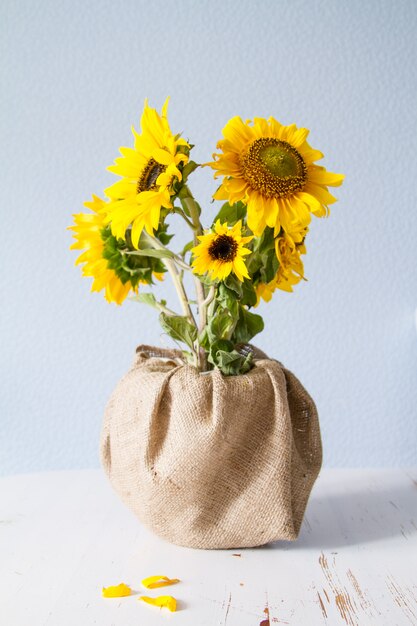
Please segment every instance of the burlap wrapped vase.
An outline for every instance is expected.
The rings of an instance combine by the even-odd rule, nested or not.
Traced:
[[[317,410],[313,401],[295,376],[276,361],[266,358],[255,358],[255,366],[245,375],[225,377],[217,370],[202,374],[183,362],[179,351],[139,346],[134,364],[117,386],[106,409],[101,439],[101,460],[113,488],[144,525],[161,537],[175,544],[197,548],[238,548],[258,546],[276,540],[293,540],[297,538],[309,495],[321,466],[322,452]]]

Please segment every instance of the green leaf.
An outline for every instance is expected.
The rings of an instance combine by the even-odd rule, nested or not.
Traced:
[[[200,332],[200,333],[198,337],[199,345],[208,351],[210,347],[210,342],[209,340],[207,326]]]
[[[193,348],[194,343],[197,338],[197,330],[195,326],[189,322],[187,318],[183,316],[169,316],[162,312],[159,318],[160,323],[164,331],[175,340],[183,342],[191,348]]]
[[[240,220],[243,220],[246,214],[246,207],[241,201],[232,205],[226,203],[222,206],[220,210],[212,222],[215,223],[218,219],[222,223],[226,222],[231,225],[233,225]]]
[[[140,282],[153,283],[153,272],[158,273],[162,273],[167,271],[161,259],[135,255],[125,254],[128,252],[135,252],[131,243],[130,230],[126,230],[126,240],[115,238],[111,233],[110,227],[106,227],[100,232],[104,243],[103,256],[106,260],[108,264],[108,268],[114,271],[123,284],[129,283],[135,288]]]
[[[182,175],[184,184],[187,180],[190,174],[194,171],[199,167],[199,164],[191,160],[184,166],[182,170]]]
[[[163,208],[161,209],[160,222],[158,228],[154,233],[154,237],[159,240],[162,244],[166,246],[171,240],[174,236],[174,234],[168,234],[167,229],[168,231],[168,224],[164,221],[167,215],[171,214],[171,210]],[[140,244],[139,248],[143,242],[144,244],[144,239],[141,235]]]
[[[199,274],[198,276],[198,280],[205,285],[210,286],[216,285],[217,283],[217,279],[213,280],[208,273],[203,275]]]
[[[195,362],[193,353],[188,351],[182,350],[182,354],[183,356],[189,364],[194,365],[195,365]]]
[[[255,306],[257,302],[257,298],[256,291],[251,280],[245,279],[242,285],[242,295],[241,304],[246,305],[250,307]]]
[[[275,249],[275,245],[274,232],[272,228],[266,227],[262,235],[257,242],[257,247],[260,253],[266,252]]]
[[[125,254],[131,256],[142,256],[156,258],[173,258],[174,254],[171,250],[162,250],[150,248],[148,249],[143,249],[131,251],[126,251]]]
[[[219,339],[227,339],[230,331],[234,323],[233,317],[229,314],[228,310],[219,310],[218,308],[217,314],[210,319],[208,326],[207,332],[211,343],[212,343]]]
[[[264,322],[261,316],[250,312],[245,307],[241,306],[240,309],[239,319],[235,327],[233,335],[233,340],[237,343],[248,343],[253,337],[264,329]]]
[[[240,299],[242,296],[242,282],[238,280],[238,278],[233,274],[229,274],[224,281],[224,283],[227,287],[229,289],[235,292],[237,298]]]
[[[232,342],[224,339],[220,339],[213,342],[210,346],[208,357],[208,361],[214,365],[219,367],[219,361],[217,356],[218,352],[230,352],[233,350],[234,346]]]
[[[239,312],[239,304],[236,292],[228,288],[224,283],[220,283],[217,291],[216,298],[219,304],[223,309],[227,309],[229,311],[231,316],[235,319],[237,319]]]
[[[187,253],[194,247],[194,241],[192,240],[193,241],[189,241],[184,247],[180,253],[180,256],[184,258]]]
[[[142,292],[131,298],[132,300],[149,305],[155,308],[158,308],[158,304],[156,299],[154,295],[151,293],[142,293]]]
[[[178,145],[177,148],[177,152],[180,153],[189,155],[190,151],[190,150],[195,146],[189,143],[188,142],[188,146],[186,145]],[[181,137],[181,133],[180,133],[176,135],[175,138],[177,140]]]
[[[163,231],[160,232],[155,234],[155,236],[164,246],[168,245],[171,240],[174,236],[174,234],[168,234],[167,232]]]
[[[236,350],[227,351],[219,349],[215,354],[212,362],[215,361],[213,364],[225,375],[236,375],[243,374],[250,370],[252,366],[253,355],[252,351],[245,356],[241,354]],[[210,354],[209,359],[210,360]]]
[[[271,281],[276,275],[279,267],[279,263],[274,250],[269,253],[265,254],[261,257],[262,262],[262,266],[260,270],[260,275],[262,283],[267,283]]]
[[[261,256],[257,250],[254,250],[250,256],[245,260],[248,271],[251,277],[262,268],[262,263]]]
[[[275,277],[279,267],[279,262],[276,255],[275,248],[275,242],[272,228],[266,228],[262,236],[254,239],[252,243],[253,247],[253,251],[247,261],[248,270],[255,285],[259,282],[268,283]],[[249,304],[246,300],[244,303]]]

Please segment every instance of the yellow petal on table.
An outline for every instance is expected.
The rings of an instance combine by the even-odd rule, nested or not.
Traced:
[[[181,581],[178,579],[171,579],[165,576],[160,575],[151,576],[146,578],[142,580],[142,585],[148,589],[152,589],[172,585]]]
[[[139,599],[148,604],[162,608],[166,608],[172,612],[176,612],[177,603],[176,599],[171,596],[159,596],[155,598],[144,596],[140,596]]]
[[[131,595],[131,588],[127,585],[123,583],[119,583],[121,584],[114,586],[110,586],[106,588],[102,587],[102,593],[103,597],[110,598],[115,598],[129,596]]]

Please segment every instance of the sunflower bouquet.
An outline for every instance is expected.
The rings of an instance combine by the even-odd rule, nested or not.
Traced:
[[[296,125],[284,126],[273,118],[244,121],[239,117],[232,118],[226,125],[211,162],[200,165],[191,159],[192,144],[171,130],[167,115],[168,99],[160,114],[145,102],[139,133],[133,128],[134,146],[120,148],[121,155],[108,170],[121,178],[105,190],[106,200],[95,196],[85,204],[89,212],[74,215],[74,249],[84,250],[75,263],[83,265],[83,275],[93,278],[92,291],[103,291],[107,301],[121,304],[128,296],[159,311],[159,321],[165,333],[183,346],[183,359],[201,372],[218,368],[225,376],[245,373],[252,368],[254,355],[247,345],[264,327],[262,316],[253,312],[262,298],[268,303],[276,290],[291,291],[304,277],[302,257],[306,252],[305,244],[312,215],[320,218],[329,214],[329,205],[337,200],[328,190],[328,186],[340,186],[344,175],[331,173],[315,163],[324,156],[307,143],[309,131]],[[189,180],[197,167],[211,167],[221,183],[212,197],[223,202],[216,216],[213,211],[204,216],[190,189]],[[178,295],[178,306],[157,298],[148,288],[164,278],[166,272],[170,275]],[[172,248],[172,218],[182,219],[191,231],[190,239],[179,251]],[[187,293],[187,275],[191,275],[195,291],[192,298]]]

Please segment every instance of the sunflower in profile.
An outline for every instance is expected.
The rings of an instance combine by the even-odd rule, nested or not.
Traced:
[[[306,253],[304,238],[297,243],[294,238],[284,232],[282,236],[276,238],[275,243],[275,249],[278,260],[280,264],[276,277],[276,287],[282,290],[292,292],[293,286],[304,279],[304,267],[301,259],[301,255]]]
[[[117,158],[114,165],[107,169],[122,178],[104,191],[110,200],[106,210],[106,221],[111,224],[111,228],[115,237],[124,239],[127,228],[131,225],[131,239],[134,247],[137,248],[141,232],[145,228],[150,235],[159,227],[161,208],[172,209],[172,197],[175,193],[173,186],[175,182],[182,180],[182,166],[188,162],[189,144],[177,135],[172,134],[167,117],[168,98],[163,106],[161,115],[154,109],[149,107],[146,100],[141,120],[141,135],[133,128],[134,148],[120,147],[121,157]]]
[[[259,282],[255,287],[258,300],[257,305],[261,299],[267,302],[271,301],[272,296],[276,289],[292,292],[294,286],[304,279],[304,267],[301,259],[301,255],[306,253],[305,242],[305,230],[303,235],[300,231],[288,236],[284,231],[279,237],[275,238],[275,250],[279,263],[279,267],[277,273],[273,279],[268,283]]]
[[[214,162],[208,164],[216,171],[215,176],[224,176],[223,182],[213,197],[220,200],[227,200],[232,204],[242,200],[247,206],[247,222],[249,227],[256,236],[261,235],[266,226],[274,228],[276,237],[282,228],[286,233],[309,225],[311,214],[321,217],[329,214],[328,206],[337,200],[328,190],[327,186],[340,186],[345,176],[328,172],[324,167],[317,166],[314,162],[324,157],[322,153],[312,148],[307,142],[308,130],[295,125],[283,126],[271,116],[268,120],[261,118],[255,118],[253,124],[250,120],[245,123],[238,116],[231,119],[223,129],[224,139],[218,142],[217,147],[222,153],[213,155]]]
[[[129,254],[133,249],[128,232],[126,241],[114,237],[109,226],[105,222],[105,209],[107,202],[94,195],[92,202],[86,202],[85,206],[90,209],[92,213],[82,213],[74,215],[75,225],[68,228],[74,232],[75,243],[70,248],[85,251],[77,258],[76,265],[83,264],[82,275],[94,278],[91,291],[103,291],[107,301],[122,304],[130,292],[137,293],[139,283],[152,284],[154,278],[162,280],[166,269],[160,259],[138,256]]]
[[[192,265],[194,273],[202,275],[208,273],[213,280],[217,279],[222,281],[233,272],[241,282],[246,278],[250,278],[245,264],[244,257],[252,252],[243,246],[254,238],[251,236],[242,237],[242,222],[238,221],[232,228],[228,228],[226,223],[222,224],[217,219],[213,231],[198,237],[200,243],[192,249],[193,259]]]
[[[86,250],[76,259],[76,265],[83,264],[82,275],[94,278],[91,290],[98,292],[104,289],[104,294],[107,301],[116,303],[120,305],[126,298],[130,291],[138,291],[130,282],[123,283],[114,271],[108,267],[108,262],[103,256],[105,243],[103,236],[105,229],[104,217],[102,212],[105,202],[98,197],[93,195],[93,202],[85,202],[84,206],[91,209],[93,213],[82,213],[73,215],[75,226],[68,227],[74,232],[75,242],[70,249]]]

